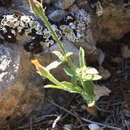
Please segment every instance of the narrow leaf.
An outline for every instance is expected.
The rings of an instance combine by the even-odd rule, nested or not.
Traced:
[[[53,51],[52,53],[54,54],[61,60],[63,56],[61,52],[59,51]]]
[[[75,76],[76,73],[75,72],[73,69],[69,68],[65,67],[67,68],[64,68],[65,73],[69,76],[71,77]]]
[[[40,3],[36,0],[28,0],[29,2],[30,7],[32,11],[33,12],[38,15],[42,15],[42,13],[44,10],[41,3]]]
[[[79,61],[80,67],[82,67],[86,66],[85,59],[85,54],[84,49],[80,47],[79,56]]]
[[[68,83],[62,82],[61,85],[57,86],[59,85],[45,85],[44,88],[54,88],[59,89],[70,92],[71,93],[79,93],[79,91],[78,91],[74,88],[73,87],[71,83],[70,84]]]
[[[66,62],[67,60],[67,56],[65,55],[61,55],[63,54],[59,51],[53,51],[53,55],[54,53],[59,59],[60,60],[63,62]]]
[[[71,82],[75,84],[78,84],[76,83],[80,80],[79,79],[76,74],[76,73],[73,69],[69,68],[64,68],[64,72],[69,76],[71,77]]]
[[[38,60],[32,60],[32,62],[35,66],[37,70],[43,78],[47,78],[52,82],[55,84],[59,84],[60,82],[56,79],[55,78],[47,69],[38,62]]]
[[[66,57],[71,57],[69,56],[73,55],[73,52],[67,52],[66,55]]]
[[[51,63],[45,68],[50,71],[51,70],[56,68],[63,63],[60,61],[55,61]]]
[[[82,91],[81,95],[87,103],[88,105],[89,106],[93,104],[94,106],[95,100],[94,102],[95,98],[94,89],[94,85],[92,81],[86,81],[84,82],[83,83],[83,87],[84,91]]]
[[[67,87],[60,86],[54,85],[45,85],[44,88],[52,88],[59,89],[73,93],[77,93],[77,92],[72,90],[71,88]]]
[[[96,71],[98,70],[92,67],[87,67],[86,75],[87,74],[98,74],[100,72]]]
[[[84,81],[83,84],[85,92],[89,95],[87,96],[94,97],[95,96],[94,91],[94,85],[92,81]]]
[[[84,76],[83,75],[83,79],[84,81],[89,80],[99,80],[103,77],[97,74],[88,74]]]
[[[81,88],[77,85],[70,82],[64,81],[60,83],[64,84],[63,85],[68,87],[72,89],[71,90],[78,92],[76,93],[81,93],[82,92],[82,88]]]

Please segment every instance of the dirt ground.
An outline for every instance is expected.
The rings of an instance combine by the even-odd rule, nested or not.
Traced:
[[[103,65],[106,68],[111,72],[111,76],[109,79],[96,82],[95,81],[95,85],[97,83],[101,85],[105,85],[107,87],[111,90],[111,92],[110,96],[106,96],[99,98],[101,99],[97,101],[95,108],[87,108],[87,107],[80,96],[75,94],[71,95],[67,93],[63,92],[58,96],[62,96],[63,99],[68,101],[65,103],[61,103],[65,101],[60,101],[60,103],[57,103],[57,99],[53,99],[47,98],[47,105],[48,107],[38,114],[34,116],[35,117],[31,116],[26,120],[24,120],[17,130],[72,130],[89,130],[89,124],[95,124],[99,126],[99,129],[92,129],[95,130],[102,130],[100,129],[109,130],[130,130],[130,59],[128,58],[124,58],[122,55],[121,49],[124,45],[129,46],[130,46],[130,33],[126,35],[121,39],[117,41],[113,41],[117,44],[109,43],[108,42],[108,46],[101,44],[100,43],[100,48],[102,48],[106,53],[106,57],[105,61]],[[69,99],[66,97],[68,95]],[[110,50],[112,49],[113,51]]]

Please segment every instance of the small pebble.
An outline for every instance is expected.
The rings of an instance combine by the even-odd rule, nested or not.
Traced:
[[[90,130],[104,130],[96,124],[89,124],[89,126],[88,126]]]
[[[107,79],[111,77],[111,73],[106,69],[104,69],[101,65],[99,68],[99,72],[102,77],[102,79],[106,80]]]
[[[43,4],[46,3],[44,4],[49,4],[53,1],[51,0],[44,0],[43,3]]]
[[[84,111],[88,110],[87,109],[87,106],[85,105],[81,105],[81,109]]]
[[[59,22],[65,17],[66,13],[64,10],[60,9],[54,11],[48,15],[49,19],[54,22]]]
[[[72,130],[73,126],[72,124],[65,124],[63,128],[63,130]]]
[[[62,9],[67,9],[74,4],[75,0],[53,0],[53,2],[55,6],[56,7]]]

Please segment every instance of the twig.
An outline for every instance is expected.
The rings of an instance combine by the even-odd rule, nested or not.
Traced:
[[[124,121],[127,122],[128,125],[130,125],[130,121],[126,120]]]
[[[44,115],[40,117],[35,120],[34,119],[34,123],[40,122],[41,121],[47,118],[53,117],[57,117],[59,115],[55,114],[50,114],[52,115]]]
[[[82,130],[86,130],[85,129],[81,120],[78,114],[79,113],[74,112],[73,114],[75,115],[77,120],[80,124],[80,125],[82,128]]]
[[[34,130],[32,128],[32,119],[31,117],[29,122],[30,130]]]
[[[108,111],[101,108],[96,105],[95,104],[96,109],[103,112],[110,113],[112,112],[110,111]]]
[[[52,125],[52,129],[55,129],[56,127],[57,122],[61,119],[61,115],[57,116],[57,117],[54,121]]]
[[[83,117],[81,117],[82,120],[89,123],[96,124],[103,127],[108,128],[110,128],[116,130],[123,130],[120,128],[116,127],[105,124],[102,124],[102,123],[89,120]]]
[[[130,122],[126,120],[124,120],[124,122],[128,130],[130,129]]]
[[[59,115],[55,114],[51,114],[53,115],[44,115],[38,118],[33,121],[33,125],[46,119],[46,118],[53,117],[57,117]],[[17,128],[20,129],[22,129],[29,128],[29,125],[27,124],[24,125]]]
[[[51,101],[49,101],[51,104],[57,107],[71,115],[75,117],[76,117],[72,112],[68,110],[63,107],[62,107],[59,105]]]
[[[83,117],[79,118],[83,121],[87,122],[88,123],[96,124],[103,127],[108,128],[110,128],[116,130],[123,130],[120,128],[116,127],[105,124],[104,124],[97,122],[89,120]],[[55,103],[51,101],[50,102],[51,104],[66,112],[71,115],[75,117],[76,118],[77,118],[72,112],[68,110],[63,107],[62,107]]]

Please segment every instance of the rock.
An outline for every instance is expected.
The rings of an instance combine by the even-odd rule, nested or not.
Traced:
[[[122,57],[128,59],[126,58],[130,58],[130,48],[129,50],[128,45],[125,45],[121,47],[121,51]]]
[[[29,1],[27,0],[17,1],[19,0],[12,0],[12,3],[9,12],[8,10],[8,14],[10,14],[10,12],[14,14],[20,15],[24,15],[22,14],[32,16],[36,19],[35,20],[39,21],[39,23],[43,25],[43,22],[39,17],[32,13],[32,11],[30,9]]]
[[[55,6],[55,7],[63,9],[67,9],[71,6],[72,6],[75,1],[76,0],[53,0],[53,2]]]
[[[109,96],[111,92],[112,91],[105,86],[101,85],[95,85],[95,91],[94,89],[95,97],[95,101],[99,100],[102,96]]]
[[[100,17],[96,16],[94,21],[94,18],[93,21],[94,22],[96,23],[93,23],[93,30],[95,37],[96,38],[98,42],[102,42],[107,41],[117,40],[123,37],[124,35],[125,34],[130,31],[130,26],[129,22],[130,18],[130,8],[125,8],[123,4],[114,4],[114,1],[113,3],[106,1],[105,0],[102,4],[103,11],[103,15]]]
[[[65,48],[68,52],[69,52],[69,51],[74,53],[72,54],[78,54],[79,52],[79,51],[76,47],[75,45],[74,47],[74,44],[65,39],[61,42],[63,42]]]
[[[101,66],[99,68],[99,72],[102,77],[102,79],[106,80],[107,79],[111,77],[111,72],[110,74],[109,70],[106,69]]]
[[[84,104],[85,105],[81,105],[81,109],[82,111],[86,111],[87,110],[87,106]]]
[[[83,9],[90,9],[89,4],[89,2],[84,0],[76,0],[76,4],[79,5],[77,6]]]
[[[14,123],[16,121],[15,119],[19,117],[20,119],[20,117],[24,118],[23,115],[27,115],[31,113],[36,107],[35,105],[44,99],[44,91],[38,87],[42,80],[38,74],[36,74],[30,61],[30,56],[23,51],[21,49],[14,45],[6,46],[8,45],[0,45],[0,107],[0,128],[7,125],[9,122],[5,119],[13,119]]]
[[[46,0],[42,1],[44,3],[42,4],[47,4],[47,5],[51,4],[52,0]]]
[[[0,0],[0,6],[4,6],[7,7],[11,5],[11,1],[13,0]]]
[[[63,130],[72,130],[73,128],[73,124],[66,124],[63,126]]]
[[[18,10],[25,13],[25,14],[30,12],[30,9],[29,4],[27,0],[18,1],[16,0],[12,0],[12,3],[11,8]]]
[[[75,55],[75,56],[79,54],[79,50],[77,48],[73,43],[66,39],[63,39],[62,42],[66,50],[66,51],[74,53],[72,54]],[[48,50],[53,51],[59,50],[58,46],[56,45],[53,46]]]
[[[10,48],[6,46],[0,45],[0,95],[2,95],[2,94],[5,90],[6,89],[7,89],[15,78],[17,76],[20,65],[20,56],[17,51],[14,51]]]
[[[75,13],[77,11],[79,11],[79,9],[77,5],[75,4],[74,3],[71,7],[70,9],[69,7],[70,12]]]
[[[48,15],[49,19],[54,22],[59,22],[65,17],[66,13],[64,10],[60,9],[54,11]]]
[[[104,129],[100,127],[96,124],[89,124],[88,126],[90,130],[102,130]]]
[[[97,49],[97,53],[98,55],[97,60],[100,67],[103,63],[105,58],[105,54],[101,49]]]

